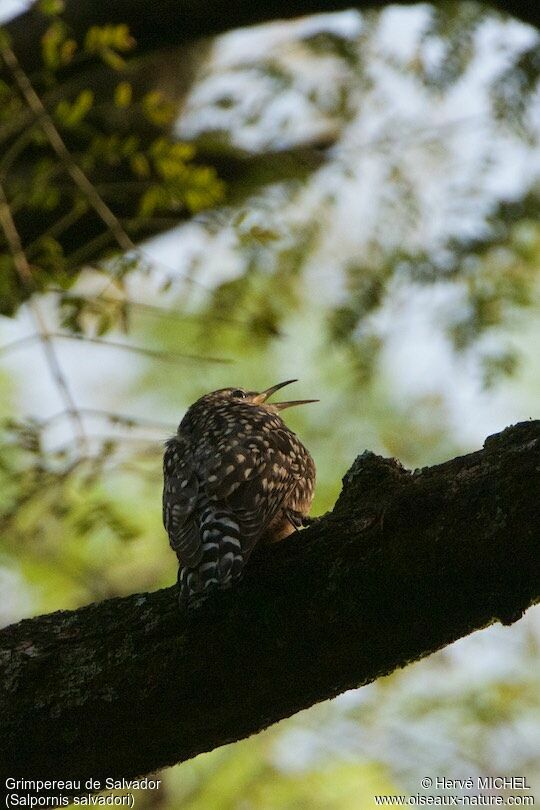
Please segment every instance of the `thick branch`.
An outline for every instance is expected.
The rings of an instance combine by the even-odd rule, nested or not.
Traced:
[[[242,584],[188,615],[178,613],[174,589],[118,599],[20,622],[0,633],[1,720],[0,763],[8,776],[56,778],[130,777],[180,761],[255,732],[310,705],[386,674],[498,619],[510,624],[540,597],[540,556],[537,549],[540,520],[540,421],[522,423],[488,439],[481,451],[412,473],[396,462],[366,452],[358,458],[344,480],[344,489],[334,509],[312,527],[274,547],[263,549],[250,561]]]

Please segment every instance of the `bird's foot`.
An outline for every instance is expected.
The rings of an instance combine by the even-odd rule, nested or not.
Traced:
[[[321,521],[325,515],[321,515],[317,516],[306,516],[302,517],[302,527],[306,528],[314,525]]]

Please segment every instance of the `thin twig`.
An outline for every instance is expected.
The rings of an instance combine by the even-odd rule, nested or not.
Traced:
[[[133,242],[117,216],[113,212],[95,187],[73,158],[45,105],[34,89],[27,75],[21,67],[13,50],[7,45],[0,53],[28,106],[35,115],[36,122],[42,129],[67,172],[106,226],[113,238],[124,252],[131,252],[153,265],[157,263]],[[101,234],[68,257],[69,261],[80,263],[88,253],[96,247],[106,247],[110,234]],[[140,220],[130,221],[130,226],[140,230],[143,226]],[[204,289],[209,288],[194,279],[188,278],[188,282]],[[111,284],[110,279],[104,289],[104,292]],[[177,224],[175,219],[172,224]]]
[[[30,297],[27,303],[41,341],[49,369],[71,418],[81,453],[85,450],[86,440],[84,426],[65,376],[60,365],[45,319],[38,304]],[[4,232],[13,260],[17,272],[25,288],[32,293],[35,289],[35,284],[31,268],[29,264],[9,206],[3,185],[0,182],[0,224]]]
[[[105,225],[122,251],[143,255],[129,236],[116,216],[72,156],[46,107],[36,92],[29,78],[21,67],[11,47],[4,47],[1,52],[4,63],[10,71],[21,94],[35,117],[36,124],[41,127],[64,168]],[[52,338],[79,340],[100,345],[106,345],[156,358],[172,361],[185,360],[220,362],[229,362],[220,358],[203,358],[198,356],[158,351],[95,338],[83,338],[77,335],[59,334],[49,332],[44,318],[37,304],[30,300],[28,305],[33,315],[52,375],[66,404],[66,412],[73,419],[82,454],[84,450],[86,439],[81,414],[71,394],[54,349]],[[1,222],[13,255],[15,265],[24,285],[33,292],[35,286],[31,270],[12,216],[5,193],[2,188],[0,214]],[[110,235],[106,234],[99,237],[108,239]]]
[[[88,445],[95,444],[100,444],[102,448],[105,445],[135,445],[159,448],[163,446],[163,440],[147,437],[138,437],[127,435],[91,434],[87,438]],[[52,455],[56,455],[67,452],[73,446],[73,440],[69,440],[47,451]],[[103,455],[100,459],[103,460]]]
[[[35,286],[32,272],[23,249],[22,245],[11,211],[3,185],[0,182],[0,222],[10,249],[14,264],[18,274],[24,286],[30,290],[34,290]]]
[[[169,423],[137,416],[128,416],[102,409],[83,407],[78,410],[83,416],[101,418],[125,427],[142,427],[153,428],[167,431],[176,430],[177,425]],[[68,411],[64,410],[52,415],[40,421],[40,427],[46,427],[68,415]]]
[[[75,431],[80,452],[84,453],[86,446],[86,436],[83,422],[74,398],[57,356],[51,334],[49,332],[41,310],[35,301],[29,301],[28,305],[34,319],[52,377],[55,382],[69,414]]]
[[[136,246],[124,229],[116,216],[98,193],[95,187],[72,157],[51,117],[10,47],[4,47],[1,52],[2,58],[10,71],[21,93],[29,107],[35,115],[56,154],[64,165],[66,170],[110,231],[118,244],[123,251],[136,250]]]
[[[22,95],[48,139],[53,149],[76,185],[105,224],[119,246],[125,252],[133,252],[152,265],[156,262],[133,242],[120,221],[106,203],[95,187],[73,158],[45,105],[34,89],[28,77],[21,67],[13,50],[9,47],[4,47],[0,53],[12,75]],[[109,237],[102,234],[69,257],[72,261],[74,256],[80,262],[88,252],[89,244],[94,250],[95,244],[106,246]],[[131,222],[132,227],[140,228],[142,223],[138,220]],[[203,287],[205,286],[190,279],[191,282]]]
[[[166,317],[181,321],[192,320],[202,320],[206,322],[210,320],[222,322],[239,326],[247,326],[246,322],[221,315],[205,313],[201,314],[195,313],[189,313],[185,314],[173,308],[160,306],[139,301],[124,297],[120,298],[106,295],[101,291],[95,294],[85,294],[74,291],[68,291],[55,287],[47,287],[47,293],[54,293],[66,299],[80,299],[90,302],[97,302],[101,301],[108,304],[124,305],[162,317]],[[99,272],[99,268],[89,268]]]
[[[33,335],[17,340],[0,347],[0,353],[4,354],[31,344],[37,340],[51,339],[76,341],[119,349],[170,362],[192,361],[197,362],[208,362],[224,364],[232,363],[230,359],[179,353],[126,344],[116,341],[112,341],[75,334],[56,332],[51,332],[45,329],[45,334],[38,327],[38,332]],[[34,301],[28,304],[33,312],[37,305]]]
[[[115,348],[171,362],[191,361],[198,362],[208,362],[224,364],[233,362],[226,358],[211,357],[173,352],[148,348],[114,341],[104,340],[83,335],[56,332],[51,334],[52,338],[76,341]]]
[[[87,263],[86,257],[91,258],[95,255],[96,251],[104,253],[111,245],[113,238],[109,230],[105,229],[73,251],[65,256],[68,268],[74,269]],[[113,281],[109,278],[103,289],[106,290],[112,285]]]
[[[47,229],[47,236],[55,238],[59,236],[85,214],[87,210],[87,204],[81,200],[75,200],[72,208],[63,215],[51,225]],[[32,251],[38,246],[44,235],[40,234],[39,236],[27,245],[26,250],[28,255],[32,255]]]
[[[0,176],[3,180],[8,173],[11,167],[18,157],[31,142],[34,135],[34,122],[31,122],[29,126],[21,132],[4,153],[0,161]]]

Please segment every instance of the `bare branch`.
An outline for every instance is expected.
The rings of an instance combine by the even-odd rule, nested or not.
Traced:
[[[32,271],[25,255],[20,238],[15,225],[4,188],[0,183],[0,223],[9,246],[15,267],[23,285],[34,290],[34,281]]]
[[[86,344],[93,344],[106,347],[115,348],[168,362],[175,362],[193,361],[198,363],[202,362],[226,364],[233,361],[225,358],[195,355],[164,350],[152,349],[145,347],[109,340],[104,340],[83,335],[64,333],[54,333],[53,336],[58,339],[82,342]]]
[[[132,428],[142,427],[153,428],[168,431],[172,431],[176,430],[176,425],[172,423],[164,422],[143,417],[126,415],[102,409],[84,407],[79,409],[81,415],[88,417],[94,417],[108,421],[111,423],[120,425],[124,427]],[[51,415],[45,419],[40,421],[40,426],[45,427],[64,418],[69,413],[64,410]]]
[[[247,323],[241,320],[213,313],[183,312],[175,308],[135,300],[124,296],[118,297],[106,294],[102,291],[95,294],[86,294],[75,291],[68,291],[53,287],[47,287],[47,293],[55,293],[64,299],[83,300],[90,302],[123,305],[158,316],[180,321],[193,320],[208,322],[213,321],[230,324],[240,327],[246,327]],[[187,277],[180,276],[179,281],[191,283],[196,281]],[[161,262],[153,262],[152,258],[148,257],[149,261],[173,271]],[[95,270],[99,273],[99,268],[90,268]],[[211,287],[206,288],[210,291]]]
[[[1,52],[2,58],[9,69],[22,95],[48,139],[51,146],[64,166],[69,175],[113,235],[120,249],[126,252],[137,249],[134,243],[124,230],[118,219],[99,194],[94,186],[72,157],[51,117],[19,63],[12,49],[8,47],[4,47]]]
[[[80,452],[84,455],[86,442],[84,426],[66,378],[60,364],[43,314],[37,302],[30,297],[27,303],[37,329],[38,333],[52,377],[57,386],[72,421]],[[24,286],[31,290],[35,288],[33,274],[22,245],[8,202],[3,186],[0,182],[0,223],[11,251],[14,264]]]

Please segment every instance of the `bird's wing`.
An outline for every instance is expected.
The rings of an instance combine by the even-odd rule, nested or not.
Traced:
[[[184,565],[196,565],[201,554],[198,523],[195,518],[195,511],[199,490],[199,483],[194,465],[191,449],[186,439],[179,435],[167,442],[164,458],[163,521],[169,537],[170,544]]]
[[[239,526],[243,552],[249,552],[258,538],[276,516],[303,472],[302,466],[299,462],[294,451],[294,436],[285,430],[275,429],[261,436],[249,437],[230,447],[209,465],[204,484],[207,495],[225,505],[232,513]]]

